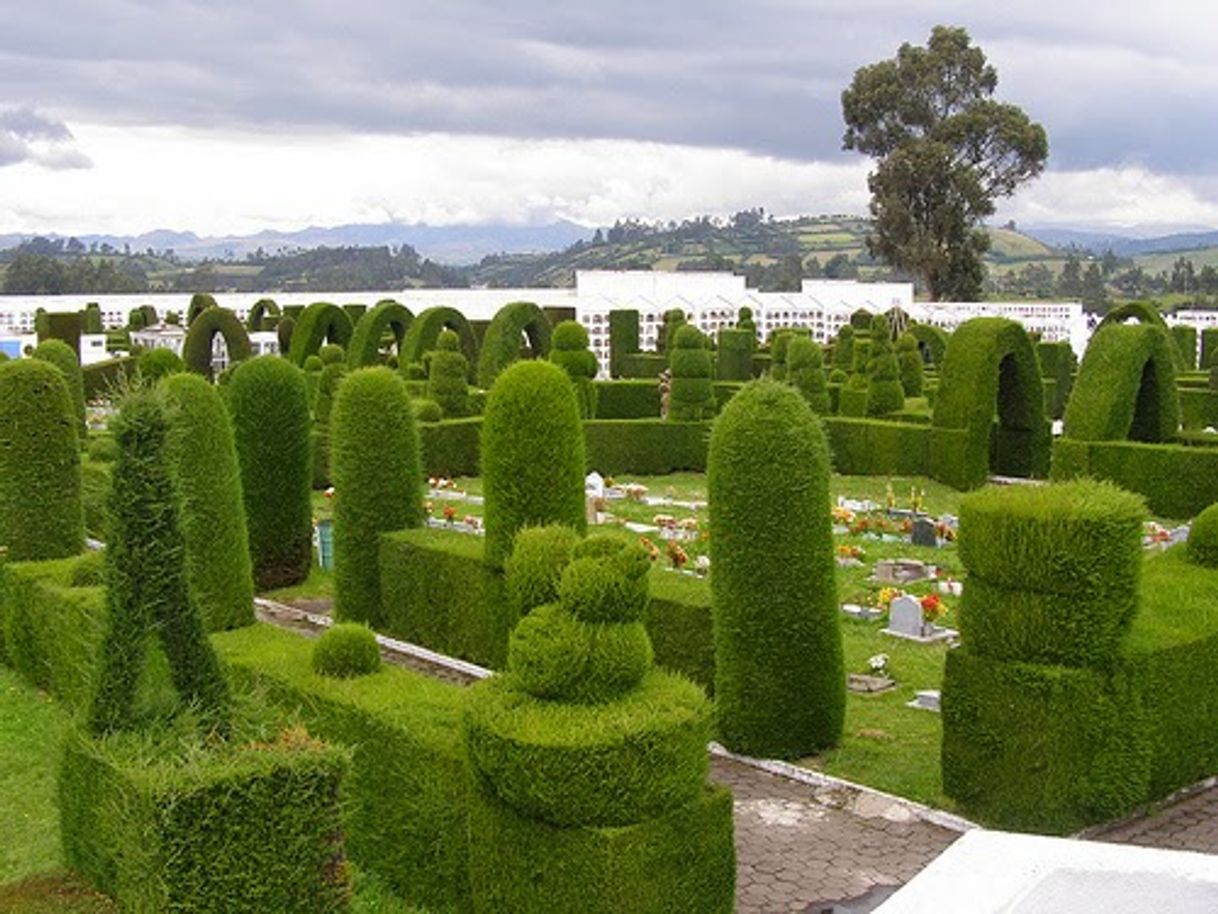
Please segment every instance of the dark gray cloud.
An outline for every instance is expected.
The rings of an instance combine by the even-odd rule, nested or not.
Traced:
[[[1013,4],[1001,11],[955,0],[926,5],[890,0],[783,0],[584,3],[544,0],[419,2],[300,0],[92,0],[87,4],[48,0],[8,11],[0,40],[0,83],[12,99],[77,120],[263,129],[330,128],[393,133],[446,131],[532,137],[625,138],[739,148],[795,159],[842,158],[839,95],[858,66],[892,55],[902,41],[922,42],[937,21],[964,25],[1000,69],[1000,96],[1021,105],[1048,128],[1055,167],[1081,168],[1135,161],[1166,172],[1210,169],[1218,125],[1207,111],[1218,88],[1218,72],[1206,43],[1218,24],[1218,5],[1166,0],[1145,11],[1114,13],[1094,0]]]
[[[72,145],[73,135],[65,123],[42,114],[29,106],[11,109],[0,109],[0,167],[29,162],[54,170],[66,170],[92,167],[88,156]]]

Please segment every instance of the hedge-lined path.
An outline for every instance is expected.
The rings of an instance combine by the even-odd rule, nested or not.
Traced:
[[[1163,806],[1152,813],[1102,828],[1090,835],[1094,840],[1159,848],[1218,854],[1218,784],[1190,794]]]
[[[778,912],[807,912],[817,914],[836,903],[858,898],[878,888],[903,885],[960,836],[960,832],[919,819],[904,804],[880,794],[840,790],[801,782],[722,756],[711,757],[711,779],[731,789],[734,797],[737,884],[736,909],[739,914]],[[319,632],[318,617],[329,614],[330,600],[296,601],[290,606],[259,600],[257,613],[262,620],[310,634]],[[468,684],[479,678],[479,668],[453,669],[450,659],[429,660],[425,653],[408,653],[382,641],[385,659],[456,684]]]

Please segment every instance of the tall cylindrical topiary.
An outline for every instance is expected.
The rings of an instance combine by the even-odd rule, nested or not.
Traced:
[[[807,337],[797,336],[789,341],[787,353],[787,379],[801,394],[816,414],[823,415],[830,413],[830,397],[823,365],[823,353],[819,344]]]
[[[904,405],[904,396],[897,359],[893,351],[888,320],[882,315],[877,315],[872,319],[868,371],[868,396],[867,413],[874,416],[885,415],[902,409]]]
[[[834,368],[849,373],[853,367],[854,357],[854,328],[848,324],[840,329],[834,343],[832,364]]]
[[[670,342],[669,351],[669,365],[672,377],[668,419],[680,421],[698,421],[712,418],[715,410],[715,401],[713,385],[713,359],[708,347],[709,341],[698,329],[690,325],[680,325]]]
[[[469,371],[468,361],[460,349],[460,339],[455,331],[444,329],[436,338],[436,349],[432,352],[429,360],[426,392],[428,397],[440,406],[446,419],[469,415],[469,397],[467,379]]]
[[[84,523],[79,439],[72,402],[63,373],[48,362],[24,359],[0,363],[0,546],[6,547],[8,558],[19,561],[58,558],[77,554],[84,548]]]
[[[313,422],[310,436],[312,461],[312,486],[316,489],[326,488],[331,482],[329,451],[329,431],[332,408],[340,386],[347,374],[347,362],[339,360],[326,363],[318,376],[316,394],[312,402]]]
[[[560,322],[555,328],[551,340],[550,360],[564,370],[574,385],[581,417],[587,419],[596,418],[596,390],[592,383],[599,368],[595,354],[589,349],[589,338],[586,328],[574,319]]]
[[[511,551],[515,533],[522,527],[563,523],[582,533],[586,526],[584,483],[586,462],[583,432],[574,392],[563,370],[546,361],[524,361],[513,364],[501,374],[487,397],[482,430],[481,455],[485,503],[485,557],[490,566],[500,569]]]
[[[180,524],[184,541],[187,585],[207,630],[214,631],[234,628],[254,623],[253,583],[245,509],[242,497],[241,478],[231,421],[218,390],[197,374],[176,373],[162,383],[168,405],[169,428],[166,451],[180,504]]]
[[[352,371],[339,390],[331,420],[331,461],[335,491],[334,522],[334,551],[337,618],[368,623],[374,628],[383,627],[385,619],[381,600],[379,546],[379,534],[423,524],[421,457],[418,434],[405,382],[388,367],[371,367]]]
[[[795,758],[837,743],[842,731],[845,702],[845,676],[835,583],[835,567],[829,509],[829,454],[824,432],[803,398],[790,386],[765,379],[749,383],[728,402],[713,428],[708,459],[716,695],[719,738],[728,748],[761,757]]]
[[[901,383],[905,397],[922,397],[924,382],[924,369],[923,360],[916,337],[912,333],[905,332],[899,339],[897,345]]]
[[[274,356],[263,356],[238,364],[227,387],[227,402],[232,415],[243,490],[255,585],[260,589],[271,589],[298,583],[307,577],[311,562],[311,521],[309,435],[310,425],[305,382],[301,371],[288,361]]]
[[[672,348],[673,342],[679,329],[686,324],[686,314],[681,308],[672,308],[663,314],[662,321],[657,339],[657,351],[664,352]]]
[[[51,338],[39,343],[33,352],[32,357],[52,364],[63,373],[72,401],[74,412],[77,418],[77,427],[82,443],[87,433],[83,374],[77,353],[66,343],[58,339]]]

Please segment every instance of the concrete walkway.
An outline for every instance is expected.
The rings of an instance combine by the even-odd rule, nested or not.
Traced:
[[[1145,815],[1102,828],[1088,835],[1094,840],[1159,848],[1218,854],[1218,786],[1212,786],[1181,798]]]

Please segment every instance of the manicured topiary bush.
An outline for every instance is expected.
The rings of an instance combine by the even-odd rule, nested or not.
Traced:
[[[317,379],[317,391],[313,406],[313,423],[311,433],[311,452],[312,466],[311,475],[313,488],[325,488],[330,484],[331,478],[329,441],[331,412],[339,389],[348,372],[345,361],[340,360],[326,364]]]
[[[909,332],[918,342],[918,349],[926,354],[926,358],[930,360],[930,364],[937,369],[943,364],[943,358],[947,353],[947,342],[949,335],[942,327],[937,327],[932,324],[909,324]]]
[[[155,348],[140,354],[136,361],[136,369],[140,377],[149,383],[155,383],[166,376],[187,370],[185,364],[181,358],[171,350],[166,348]]]
[[[24,359],[0,363],[0,545],[6,547],[8,559],[18,561],[48,559],[75,555],[84,548],[84,525],[78,424],[67,382],[61,370],[42,360]]]
[[[791,339],[786,353],[787,371],[787,379],[801,394],[815,413],[823,415],[830,413],[830,399],[823,364],[823,353],[819,344],[806,337],[798,336]]]
[[[82,442],[87,433],[85,413],[85,401],[82,370],[77,354],[69,345],[58,339],[47,339],[35,347],[32,357],[50,363],[63,373],[72,400],[74,413],[77,418],[77,426]]]
[[[715,621],[715,688],[719,738],[730,749],[761,757],[796,758],[835,744],[841,736],[845,704],[845,673],[839,624],[828,488],[830,462],[824,432],[802,397],[788,385],[763,380],[750,383],[728,403],[714,424],[708,457],[713,609]]]
[[[737,328],[753,335],[755,342],[756,325],[753,319],[754,315],[752,309],[747,306],[742,306],[738,311]]]
[[[414,414],[417,421],[433,423],[442,421],[445,417],[442,408],[435,400],[425,399],[412,399],[412,405]]]
[[[508,597],[517,615],[521,617],[534,607],[556,602],[563,571],[570,562],[581,540],[575,530],[562,524],[551,524],[544,526],[522,528],[515,537],[513,549],[505,564]]]
[[[212,295],[205,293],[195,293],[190,300],[186,315],[186,323],[188,327],[206,310],[217,307],[217,303],[215,299]]]
[[[615,379],[623,376],[623,359],[640,351],[640,323],[638,310],[628,310],[611,310],[608,315],[609,333],[609,358],[610,376]]]
[[[471,366],[477,364],[478,342],[469,323],[460,311],[445,307],[434,307],[423,310],[413,319],[399,348],[399,368],[408,379],[410,366],[423,363],[425,354],[435,350],[439,335],[446,329],[454,330],[460,341],[460,349]],[[425,371],[421,377],[427,377]]]
[[[715,412],[715,401],[713,385],[713,362],[707,338],[696,328],[690,325],[682,325],[676,331],[668,348],[670,369],[672,377],[668,418],[677,421],[699,421],[711,418]]]
[[[288,361],[274,356],[263,356],[239,364],[231,376],[226,399],[232,418],[240,467],[255,585],[262,590],[297,584],[308,576],[311,560],[312,521],[310,495],[309,417],[306,388],[302,372]]]
[[[187,369],[210,379],[212,375],[212,357],[213,339],[218,333],[223,337],[230,365],[248,359],[251,354],[250,340],[244,327],[234,313],[228,309],[213,306],[207,308],[191,321],[183,345],[183,360]]]
[[[1056,386],[1053,392],[1053,402],[1050,412],[1053,419],[1062,418],[1074,383],[1074,373],[1077,367],[1077,360],[1068,341],[1038,342],[1036,349],[1041,368],[1042,377],[1055,382]]]
[[[483,420],[481,454],[485,502],[486,560],[494,567],[502,567],[519,528],[561,522],[582,533],[586,526],[584,499],[585,456],[583,434],[574,392],[564,372],[547,361],[530,361],[511,366],[490,390]]]
[[[868,368],[868,399],[867,410],[869,415],[882,416],[902,409],[904,405],[904,395],[898,362],[893,350],[888,322],[884,315],[878,315],[872,319]]]
[[[241,478],[231,420],[216,388],[197,375],[179,373],[166,379],[162,387],[169,407],[166,455],[178,498],[188,592],[209,632],[253,624],[253,582]]]
[[[872,326],[873,315],[870,311],[864,308],[858,308],[850,316],[850,325],[854,327],[856,331],[866,331]]]
[[[348,678],[375,673],[381,666],[380,650],[374,631],[363,623],[338,623],[330,627],[318,640],[312,652],[312,668],[319,675],[337,678]]]
[[[498,375],[521,356],[522,337],[527,337],[533,358],[546,358],[550,351],[552,328],[544,312],[536,305],[530,302],[512,302],[499,309],[483,337],[477,365],[477,383],[481,388],[490,389]]]
[[[404,381],[388,368],[376,367],[353,371],[343,383],[336,399],[331,425],[330,445],[335,495],[334,520],[335,617],[364,622],[378,628],[383,620],[379,563],[379,535],[384,532],[423,524],[422,481],[418,432]]]
[[[717,380],[736,381],[746,381],[752,378],[752,358],[756,342],[754,332],[737,326],[737,328],[721,328],[718,333],[718,348],[715,361],[716,375]]]
[[[346,354],[343,346],[333,343],[325,343],[317,349],[317,355],[325,366],[333,364],[346,366]]]
[[[315,354],[327,342],[345,347],[350,341],[353,331],[351,319],[343,309],[331,303],[317,302],[310,305],[300,314],[291,333],[290,349],[286,351],[292,363],[301,367],[308,355]]]
[[[1207,370],[1218,364],[1218,328],[1202,328],[1200,336],[1201,344],[1201,356],[1200,369]]]
[[[88,302],[82,312],[83,324],[83,332],[89,334],[99,334],[104,332],[102,316],[100,306],[97,302]]]
[[[664,312],[657,336],[657,352],[662,353],[666,352],[670,349],[678,331],[686,324],[686,313],[680,308],[673,308]]]
[[[1184,370],[1191,371],[1195,370],[1198,364],[1198,338],[1196,328],[1186,325],[1171,325],[1170,330],[1172,337],[1183,363]]]
[[[848,324],[840,329],[834,341],[832,363],[834,368],[848,373],[852,370],[854,363],[854,328]]]
[[[922,396],[924,380],[924,366],[923,359],[918,347],[918,340],[910,333],[906,332],[897,341],[897,354],[900,371],[900,379],[905,397],[909,398]]]
[[[112,436],[108,434],[90,438],[87,447],[87,454],[89,461],[97,463],[112,463],[118,456],[118,447]]]
[[[587,329],[576,320],[561,321],[554,329],[549,359],[563,369],[574,385],[582,419],[596,418],[597,406],[597,391],[592,382],[600,367],[594,353],[590,350]]]
[[[278,305],[272,298],[262,298],[254,303],[247,314],[246,326],[249,332],[257,332],[263,330],[263,319],[268,316],[281,317],[281,311]]]
[[[455,332],[445,329],[436,337],[436,349],[431,352],[428,364],[427,393],[429,398],[438,404],[445,418],[458,418],[469,414],[469,395],[467,381],[469,370],[468,361],[461,351],[459,338]]]
[[[355,368],[376,364],[380,358],[380,349],[386,333],[391,331],[395,347],[400,347],[414,316],[411,311],[396,301],[386,300],[380,302],[361,316],[355,324],[347,355],[348,367]]]
[[[1218,503],[1209,506],[1195,518],[1190,528],[1187,543],[1187,552],[1189,560],[1196,564],[1212,568],[1218,568]]]
[[[280,320],[275,329],[277,337],[279,353],[286,357],[290,354],[291,341],[295,331],[296,322],[293,317],[285,315]]]
[[[79,362],[80,346],[80,339],[83,328],[83,315],[78,312],[51,312],[44,315],[42,328],[37,333],[37,340],[39,344],[49,339],[58,339],[69,345],[76,354]]]
[[[849,376],[839,389],[838,400],[838,413],[846,417],[860,418],[868,416],[868,403],[869,387],[867,373],[854,373]]]

